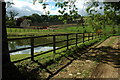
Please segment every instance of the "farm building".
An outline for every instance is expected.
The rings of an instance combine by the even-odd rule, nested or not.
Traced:
[[[24,20],[20,23],[20,27],[25,27],[23,28],[30,27],[30,23],[31,25],[30,20],[26,19]]]

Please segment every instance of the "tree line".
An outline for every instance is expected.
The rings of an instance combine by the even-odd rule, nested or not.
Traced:
[[[60,24],[69,23],[78,23],[69,15],[64,15],[66,16],[60,15],[40,15],[35,13],[29,16],[22,16],[18,18],[15,18],[16,15],[14,16],[13,17],[12,14],[16,14],[15,12],[10,12],[12,13],[9,13],[11,16],[7,17],[9,16],[6,16],[7,23],[6,21],[7,24],[5,25],[14,26],[20,26],[20,24],[23,20],[27,19],[27,21],[29,21],[31,23],[48,23],[55,22],[53,23],[57,22],[62,23]],[[74,17],[76,19],[81,18],[81,15],[78,15]],[[67,17],[66,23],[65,21],[64,23],[63,16],[64,18]]]

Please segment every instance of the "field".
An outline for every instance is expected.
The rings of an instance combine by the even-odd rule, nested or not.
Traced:
[[[52,73],[53,73],[60,68],[62,72],[67,72],[67,70],[61,68],[64,64],[69,63],[69,64],[74,60],[78,57],[75,53],[79,53],[79,51],[86,49],[95,43],[104,41],[108,36],[103,36],[105,37],[95,39],[87,42],[78,44],[78,47],[74,46],[76,45],[70,46],[69,45],[69,50],[66,50],[66,48],[62,48],[62,49],[56,51],[56,53],[50,52],[46,54],[41,55],[34,58],[35,60],[36,61],[31,61],[30,59],[23,61],[19,62],[15,64],[20,70],[23,74],[24,76],[31,80],[36,78],[37,79],[39,80],[39,78],[49,78],[47,77],[52,75]],[[68,27],[61,27],[57,29],[53,30],[39,30],[31,29],[27,29],[7,28],[8,38],[22,37],[31,36],[35,36],[55,34],[72,33],[83,33],[86,29],[86,32],[93,32],[95,31],[91,28],[93,27],[88,26],[83,29],[83,27],[81,26],[70,26],[72,27],[66,26]],[[93,65],[89,68],[85,68],[86,70],[78,74],[82,75],[79,77],[85,78],[89,76],[91,74],[93,66],[96,67],[97,64],[96,64],[98,60],[96,58],[96,60],[89,64]],[[32,56],[29,54],[18,54],[16,55],[10,55],[11,61],[14,61],[28,57]],[[113,28],[111,26],[107,26],[103,31],[103,33],[109,33],[111,32]],[[67,38],[66,37],[61,37],[58,39],[62,40]],[[41,54],[41,52],[37,52],[39,53],[34,53],[34,55]],[[115,28],[116,32],[118,32],[118,28]],[[61,76],[57,75],[56,74],[55,79],[57,76],[57,78]],[[109,42],[110,43],[111,43],[115,40],[114,39]],[[86,63],[82,63],[79,65],[88,64]],[[48,40],[52,39],[50,36]],[[41,42],[43,41],[38,40],[36,41]],[[68,75],[72,75],[71,73]],[[73,38],[73,36],[70,37]],[[26,42],[25,42],[26,44],[28,43]],[[75,65],[77,65],[76,62]],[[37,74],[38,72],[39,74],[39,75]],[[30,73],[33,72],[35,73]],[[42,40],[44,41],[46,40]],[[79,55],[81,55],[80,53]],[[25,70],[26,68],[26,72]],[[33,76],[30,76],[31,75]]]
[[[86,32],[93,32],[95,31],[91,28],[93,27],[87,26],[83,29],[83,26],[77,26],[79,25],[75,26],[69,26],[71,27],[64,25],[66,26],[58,27],[58,29],[52,30],[46,30],[48,29],[44,30],[38,29],[40,30],[34,29],[25,29],[11,28],[7,28],[8,38],[24,37],[31,36],[35,36],[46,35],[50,34],[48,35],[53,34],[57,34],[72,33],[79,33],[77,32],[83,33],[84,30],[86,30]],[[44,43],[48,42],[48,43],[52,41],[52,37],[49,37],[49,40],[48,38],[42,39],[38,39],[37,41],[37,38],[35,44],[40,44],[46,42]],[[31,56],[28,54],[21,54],[23,55],[19,54],[21,55],[14,55],[11,56],[11,60],[13,60],[14,62],[14,60],[28,56]],[[112,26],[107,26],[105,30],[104,28],[104,33],[108,33],[112,30]],[[62,40],[66,40],[66,37],[62,36],[63,37],[59,36],[61,37],[57,37],[58,41]],[[28,41],[21,41],[24,42],[19,45],[23,45],[21,44],[25,45],[28,45],[29,44]],[[118,28],[115,28],[117,32],[118,32]],[[76,36],[71,36],[69,37],[73,38]],[[63,45],[67,43],[62,43],[64,44],[60,44]],[[16,58],[16,56],[18,57],[19,56],[19,58]],[[74,42],[74,41],[75,40],[71,41]]]
[[[19,35],[26,36],[36,36],[45,35],[50,34],[48,35],[53,34],[60,34],[64,33],[62,34],[67,33],[83,33],[86,29],[86,32],[95,32],[91,26],[84,26],[86,28],[83,28],[83,26],[76,25],[77,26],[68,26],[64,25],[66,26],[63,25],[62,27],[57,27],[57,29],[50,30],[48,29],[43,29],[45,30],[39,29],[40,30],[36,29],[26,29],[12,28],[7,28],[8,37],[16,37],[16,35],[17,35],[21,36]],[[103,29],[103,33],[109,33],[113,30],[112,26],[108,25],[107,25],[105,29]],[[116,32],[120,32],[118,30],[118,26],[115,26],[115,27]]]

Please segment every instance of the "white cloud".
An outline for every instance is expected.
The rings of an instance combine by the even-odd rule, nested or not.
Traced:
[[[78,9],[78,14],[82,15],[83,16],[87,15],[86,8],[86,4],[85,6],[86,2],[90,1],[88,0],[77,0],[75,4]]]
[[[11,6],[13,7],[7,8],[7,11],[13,10],[17,12],[18,13],[20,14],[16,17],[25,16],[27,16],[33,14],[34,13],[41,14],[39,15],[43,14],[43,12],[42,5],[38,3],[35,4],[37,5],[32,5],[34,4],[29,1],[31,0],[27,1],[29,0],[24,1],[14,0],[13,3],[16,4]]]
[[[44,12],[43,8],[42,4],[41,4],[37,2],[36,2],[34,6],[33,4],[33,0],[13,0],[13,3],[16,4],[11,7],[12,8],[7,8],[7,11],[14,10],[20,14],[16,17],[24,16],[28,16],[34,13],[41,14],[39,15],[45,14],[45,10]],[[43,0],[48,2],[46,3],[50,3],[48,6],[47,4],[46,11],[50,11],[50,15],[59,15],[61,14],[57,11],[62,9],[58,8],[57,7],[56,9],[54,0]],[[78,9],[78,13],[83,16],[88,14],[87,13],[85,10],[87,6],[84,4],[86,1],[90,1],[88,0],[77,0],[75,4]],[[66,11],[69,12],[69,10]]]

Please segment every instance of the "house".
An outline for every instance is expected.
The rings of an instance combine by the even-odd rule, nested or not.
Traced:
[[[30,20],[26,19],[25,19],[20,23],[20,27],[22,27],[26,28],[30,27]]]

